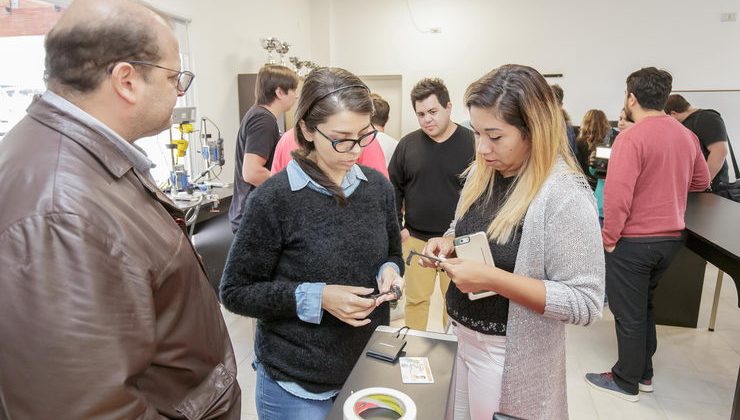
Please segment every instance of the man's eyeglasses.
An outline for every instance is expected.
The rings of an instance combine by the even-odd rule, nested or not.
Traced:
[[[144,65],[159,68],[173,72],[177,73],[177,82],[176,87],[178,91],[184,93],[187,91],[195,77],[194,73],[187,71],[180,71],[161,66],[156,64],[144,61],[125,61],[128,63],[134,65]]]
[[[371,125],[374,130],[363,135],[357,139],[333,139],[322,132],[317,127],[316,129],[324,138],[330,141],[334,150],[340,153],[347,153],[354,149],[355,144],[357,144],[362,148],[364,148],[371,144],[376,138],[378,131],[375,127]]]

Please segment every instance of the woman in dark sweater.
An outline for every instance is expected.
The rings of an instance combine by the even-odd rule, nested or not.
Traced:
[[[336,67],[314,70],[305,81],[296,111],[296,131],[299,148],[286,168],[266,181],[249,196],[242,221],[228,256],[220,289],[223,305],[233,312],[258,319],[255,341],[256,402],[259,419],[286,418],[323,419],[375,328],[390,321],[387,300],[393,299],[393,293],[374,299],[365,296],[389,290],[393,285],[403,288],[400,232],[394,212],[394,191],[387,179],[376,171],[356,164],[362,149],[374,141],[377,131],[370,123],[373,107],[369,89],[353,74]]]

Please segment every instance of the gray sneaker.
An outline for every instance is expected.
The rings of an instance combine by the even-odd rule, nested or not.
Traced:
[[[613,375],[610,371],[605,373],[586,373],[585,378],[586,382],[593,388],[610,394],[631,402],[636,402],[640,399],[639,394],[630,394],[623,390],[614,380]]]

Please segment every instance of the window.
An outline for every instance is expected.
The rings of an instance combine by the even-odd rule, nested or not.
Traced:
[[[174,125],[173,128],[165,131],[155,136],[140,139],[134,143],[143,149],[156,166],[151,172],[158,185],[168,181],[172,163],[172,151],[166,147],[172,139],[180,139],[180,133]],[[180,55],[183,70],[192,70],[188,31],[188,22],[174,17],[174,31],[180,45]],[[188,151],[183,163],[189,174],[197,173],[205,169],[197,152],[200,144],[197,131],[190,134],[185,134],[184,137],[189,143]],[[194,86],[198,81],[197,76],[192,85],[183,97],[178,98],[176,107],[195,107]],[[195,130],[199,129],[197,121],[192,121]]]
[[[45,89],[43,78],[44,66],[44,36],[60,17],[62,9],[50,2],[29,0],[22,2],[12,1],[0,9],[0,60],[3,64],[0,68],[0,140],[25,115],[25,111],[32,101],[33,95],[42,93]]]
[[[0,10],[0,62],[13,64],[0,66],[0,141],[11,128],[24,117],[34,95],[45,92],[44,73],[44,39],[46,34],[60,18],[65,6],[69,1],[58,0],[54,1],[27,0],[20,2],[10,2],[6,8]],[[171,150],[165,147],[170,141],[170,135],[174,138],[179,138],[180,134],[177,129],[165,131],[156,136],[140,139],[135,144],[143,149],[148,156],[157,166],[151,171],[157,183],[167,182],[171,166]],[[178,17],[171,16],[175,33],[180,45],[182,69],[192,70],[192,63],[189,45],[188,21]],[[199,145],[198,132],[184,136],[190,143],[188,152],[183,162],[190,174],[206,169],[197,152]],[[185,96],[178,98],[177,107],[195,107],[195,89],[191,86]],[[198,129],[197,121],[193,121],[194,129]]]

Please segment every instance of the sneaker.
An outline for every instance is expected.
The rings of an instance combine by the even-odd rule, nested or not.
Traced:
[[[639,401],[639,394],[630,394],[623,390],[614,380],[613,375],[610,371],[606,373],[586,373],[585,378],[586,382],[593,388],[610,394],[631,402],[635,402]]]
[[[641,379],[638,384],[639,386],[639,391],[649,393],[654,391],[653,385],[651,379]]]

